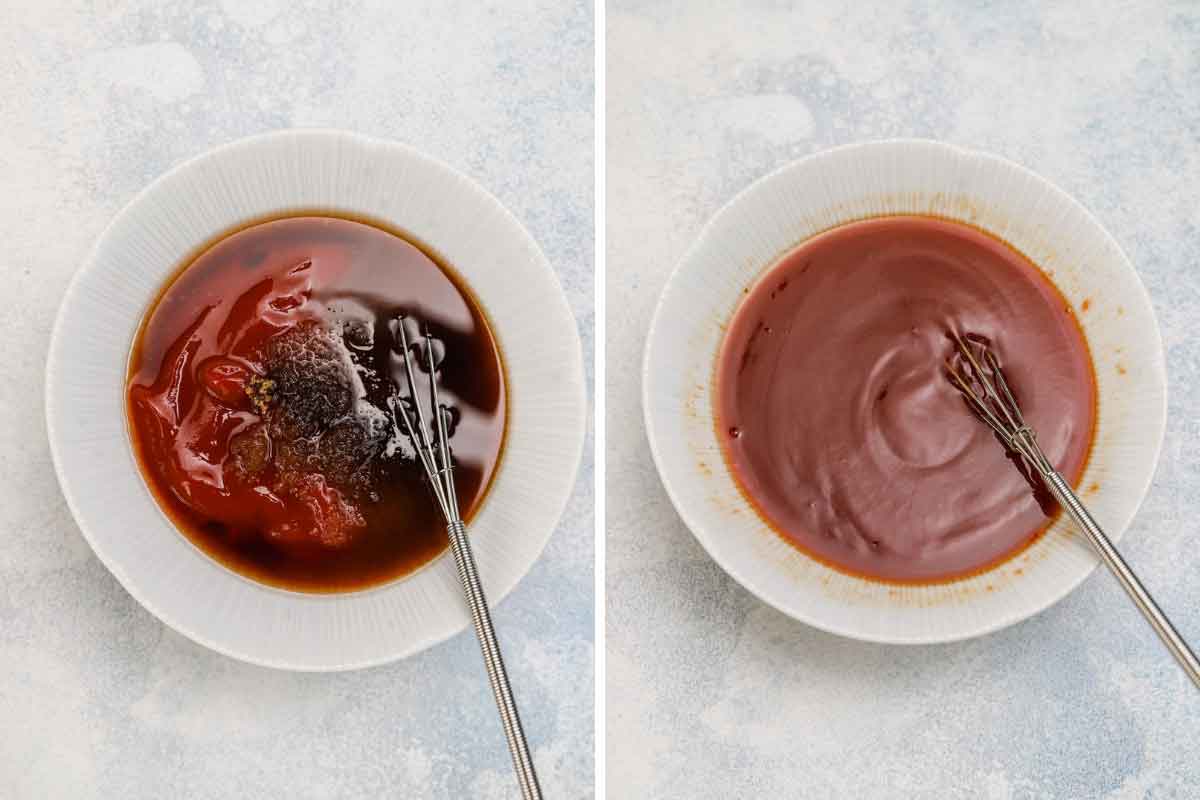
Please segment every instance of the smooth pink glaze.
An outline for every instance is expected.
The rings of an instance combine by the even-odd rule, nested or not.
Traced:
[[[994,436],[969,410],[944,373],[954,349],[948,330],[982,336],[989,339],[1047,456],[1070,480],[1077,481],[1087,460],[1094,428],[1096,393],[1090,354],[1077,322],[1059,292],[1038,269],[1014,249],[967,225],[923,217],[896,216],[851,223],[817,236],[788,254],[749,289],[727,332],[717,364],[717,425],[733,474],[767,521],[788,541],[833,566],[860,575],[892,581],[937,581],[976,571],[1020,551],[1046,527],[1056,509],[1039,497]]]

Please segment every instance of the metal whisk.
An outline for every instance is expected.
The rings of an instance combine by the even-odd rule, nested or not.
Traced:
[[[1026,423],[996,357],[985,342],[976,337],[966,337],[951,333],[961,357],[957,366],[953,360],[947,363],[948,376],[976,414],[991,427],[1009,450],[1020,457],[1039,478],[1085,535],[1098,554],[1151,625],[1192,682],[1200,689],[1200,662],[1081,502],[1066,479],[1049,461],[1038,444],[1035,433]]]
[[[395,409],[419,458],[446,523],[450,546],[464,590],[494,696],[500,715],[522,794],[523,800],[541,800],[542,794],[509,682],[468,538],[466,526],[460,515],[453,477],[453,460],[449,445],[450,409],[439,402],[434,341],[427,327],[423,335],[429,381],[429,397],[431,420],[427,420],[419,396],[412,366],[412,345],[405,330],[405,316],[400,316],[396,325],[408,388],[408,396],[395,404]]]

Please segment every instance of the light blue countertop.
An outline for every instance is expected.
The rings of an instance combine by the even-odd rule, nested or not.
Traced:
[[[723,573],[682,525],[658,482],[641,424],[639,367],[650,316],[668,274],[712,214],[746,185],[788,161],[841,143],[900,136],[935,138],[998,153],[1037,171],[1083,202],[1121,243],[1150,291],[1164,337],[1170,383],[1167,437],[1153,488],[1121,547],[1189,640],[1200,645],[1200,65],[1200,6],[1184,3],[749,2],[738,4],[614,1],[608,7],[607,669],[608,793],[611,798],[899,798],[1019,800],[1049,798],[1200,798],[1200,699],[1110,576],[1099,571],[1058,606],[1003,632],[957,645],[905,648],[862,644],[817,632],[763,605]]]
[[[0,269],[7,298],[0,320],[0,759],[0,798],[485,798],[512,798],[516,784],[475,641],[469,632],[402,663],[348,674],[304,675],[255,668],[209,652],[165,628],[131,599],[91,553],[66,510],[53,473],[44,430],[41,390],[50,326],[67,282],[107,222],[138,190],[177,161],[243,135],[292,126],[339,127],[405,142],[449,162],[487,187],[528,227],[560,274],[590,357],[592,345],[593,148],[592,7],[586,2],[536,0],[516,8],[461,1],[388,3],[162,2],[71,3],[43,0],[7,5],[0,26]],[[494,614],[547,795],[558,799],[593,796],[593,545],[591,440],[573,500],[542,558]]]

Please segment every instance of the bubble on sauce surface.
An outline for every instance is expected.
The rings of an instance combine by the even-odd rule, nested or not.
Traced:
[[[374,332],[373,327],[369,322],[359,319],[342,320],[338,325],[343,342],[353,351],[369,353],[374,347]]]

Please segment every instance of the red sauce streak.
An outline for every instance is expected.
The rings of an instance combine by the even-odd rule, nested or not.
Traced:
[[[501,454],[506,414],[506,393],[498,348],[479,308],[443,269],[415,245],[381,228],[346,219],[310,216],[270,221],[234,233],[203,252],[166,287],[141,325],[130,360],[126,405],[135,452],[146,481],[161,507],[191,541],[231,569],[268,584],[306,591],[338,591],[362,588],[404,575],[440,554],[447,544],[445,531],[412,450],[391,409],[402,385],[403,361],[395,351],[394,320],[401,310],[420,316],[447,347],[438,387],[458,417],[452,435],[459,503],[468,517],[483,499]]]
[[[987,337],[999,357],[1027,419],[1050,460],[1073,482],[1080,478],[1090,450],[1096,414],[1095,378],[1087,345],[1066,301],[1039,269],[1011,247],[969,226],[931,218],[896,216],[846,224],[807,241],[770,268],[743,299],[727,331],[716,367],[717,427],[733,475],[762,516],[787,541],[835,568],[869,578],[899,582],[939,582],[979,571],[1020,551],[1045,529],[1058,509],[1038,491],[944,376],[944,364],[954,351],[948,330]]]

